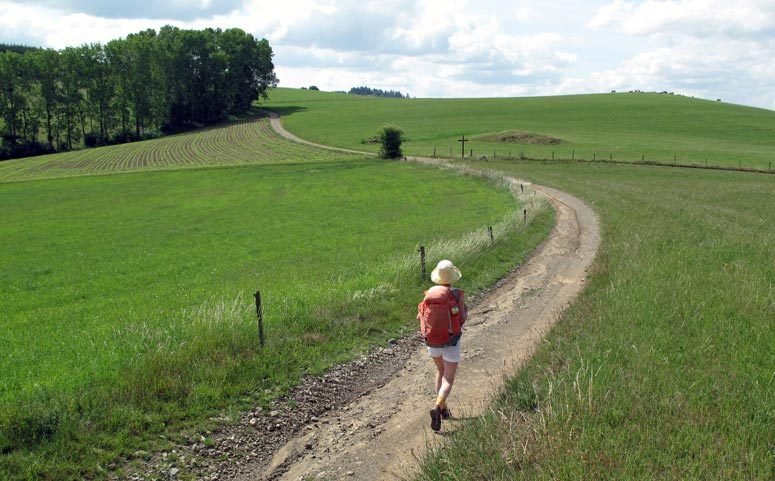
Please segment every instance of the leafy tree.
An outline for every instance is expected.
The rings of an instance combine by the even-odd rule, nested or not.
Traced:
[[[0,54],[0,115],[2,115],[6,131],[5,136],[9,142],[15,142],[20,133],[21,127],[21,113],[26,103],[26,99],[24,95],[24,83],[25,72],[22,64],[23,60],[22,56],[13,52],[4,52]]]
[[[381,145],[379,153],[379,157],[386,159],[393,159],[401,157],[403,154],[401,148],[403,131],[401,128],[394,125],[387,125],[378,130],[377,137]]]
[[[130,96],[130,85],[129,58],[126,52],[126,42],[122,39],[109,41],[105,47],[105,52],[108,63],[110,64],[115,83],[116,95],[112,104],[111,109],[121,126],[120,130],[115,133],[116,137],[125,140],[129,137],[130,105],[131,105]]]
[[[52,49],[36,51],[28,54],[33,64],[33,70],[32,79],[37,83],[39,91],[38,102],[38,110],[43,118],[45,125],[47,142],[50,149],[54,151],[54,138],[58,136],[58,132],[54,130],[57,125],[55,119],[60,102],[61,93],[59,80],[61,68],[59,53]]]
[[[37,112],[34,101],[38,90],[36,83],[30,80],[34,77],[35,66],[31,56],[26,56],[10,51],[0,52],[0,119],[2,119],[2,142],[0,142],[0,159],[19,157],[41,153],[48,151],[37,140],[40,127],[40,117]]]
[[[80,48],[68,47],[61,54],[61,71],[59,77],[61,88],[61,106],[60,124],[65,134],[65,148],[69,150],[85,136],[85,120],[84,116],[86,84],[85,71],[85,61]]]
[[[268,97],[267,93],[268,89],[276,87],[279,81],[274,71],[274,65],[272,59],[274,54],[270,45],[265,38],[255,42],[253,53],[255,61],[252,74],[256,76],[257,84],[257,98],[261,98],[265,99]]]
[[[94,140],[94,145],[106,145],[109,138],[109,133],[112,129],[115,122],[114,113],[112,106],[116,94],[115,75],[108,61],[107,55],[103,46],[99,44],[92,44],[87,49],[88,60],[87,65],[87,77],[89,81],[88,92],[88,103],[89,117],[97,123],[97,130],[92,126],[91,135]]]
[[[230,115],[247,111],[255,100],[266,98],[268,89],[277,85],[271,46],[265,39],[258,40],[240,29],[183,30],[169,25],[157,31],[149,29],[106,43],[70,47],[60,51],[0,45],[0,131],[3,141],[3,157],[22,155],[32,152],[100,145],[144,138],[159,131],[171,131],[222,121]],[[46,140],[46,149],[36,145],[39,140]]]
[[[36,47],[27,46],[23,45],[11,44],[0,43],[0,52],[13,52],[21,54],[25,53],[29,51],[40,50]]]
[[[155,30],[150,29],[145,31],[128,35],[124,44],[124,52],[127,68],[125,72],[127,76],[126,83],[127,92],[134,118],[135,138],[140,139],[147,126],[152,120],[152,103],[154,96],[154,91],[160,87],[156,81],[158,80],[154,74],[157,69],[154,44],[156,34]]]
[[[233,28],[225,31],[220,35],[218,46],[227,56],[226,85],[228,89],[228,110],[232,112],[246,110],[251,106],[252,102],[260,97],[266,98],[266,92],[268,88],[276,87],[277,82],[272,61],[273,54],[271,48],[266,40],[257,41],[252,35],[246,33],[240,29]]]

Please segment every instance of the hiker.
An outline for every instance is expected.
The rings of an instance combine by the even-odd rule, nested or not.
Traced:
[[[450,260],[441,260],[431,274],[431,279],[436,285],[425,291],[425,297],[418,307],[418,318],[422,334],[425,340],[429,354],[434,362],[437,370],[435,381],[436,401],[430,412],[432,430],[440,431],[442,419],[449,419],[451,413],[446,403],[451,391],[461,356],[461,329],[467,317],[467,307],[464,300],[464,292],[460,289],[450,287],[463,276]]]

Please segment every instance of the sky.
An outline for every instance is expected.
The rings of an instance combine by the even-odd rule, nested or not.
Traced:
[[[595,93],[636,90],[664,91],[775,110],[775,0],[559,0],[555,1],[433,0],[272,0],[131,0],[0,0],[0,42],[62,49],[87,43],[104,43],[138,31],[168,25],[191,29],[236,27],[269,41],[274,51],[275,71],[282,87],[316,86],[325,91],[344,90],[359,86],[401,91],[415,97],[504,97]]]

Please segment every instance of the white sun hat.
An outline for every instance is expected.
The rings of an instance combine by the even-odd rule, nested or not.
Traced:
[[[441,260],[431,274],[431,280],[437,284],[451,284],[459,280],[462,276],[461,272],[455,267],[451,261],[447,260]]]

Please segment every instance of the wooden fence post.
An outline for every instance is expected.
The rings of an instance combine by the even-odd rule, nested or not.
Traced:
[[[491,240],[491,244],[494,245],[494,239],[493,228],[492,226],[488,226],[488,233]]]
[[[426,257],[425,246],[421,245],[418,250],[420,254],[421,269],[421,273],[423,280],[426,276]]]
[[[263,309],[260,291],[257,291],[254,296],[256,303],[256,309],[258,320],[258,331],[259,335],[260,345],[263,348],[265,344],[265,340],[263,320]]]

